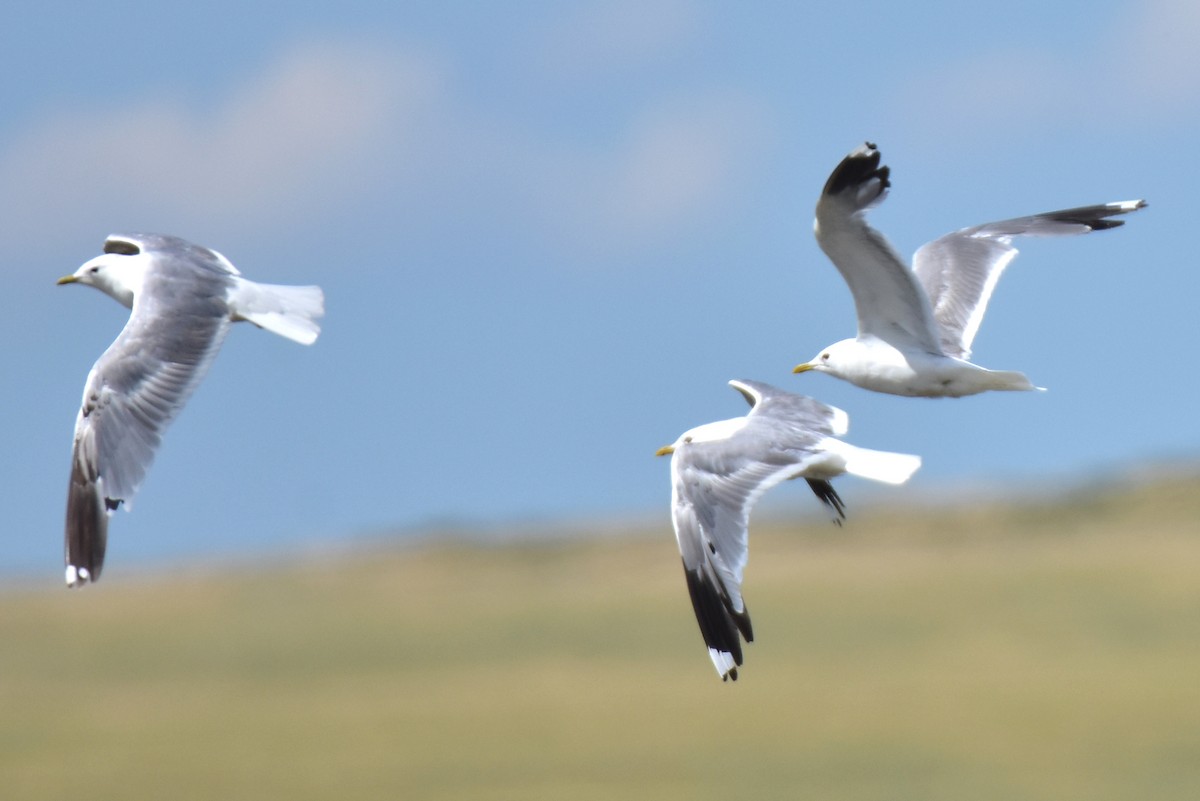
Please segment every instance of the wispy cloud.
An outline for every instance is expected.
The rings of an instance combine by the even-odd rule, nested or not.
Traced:
[[[450,206],[456,217],[487,217],[478,228],[491,229],[497,225],[551,249],[571,254],[572,263],[611,259],[630,250],[692,236],[730,208],[743,203],[754,167],[775,142],[775,121],[764,103],[736,91],[712,88],[656,95],[645,107],[634,109],[623,119],[609,121],[607,135],[598,139],[590,133],[538,127],[519,117],[496,116],[459,104],[442,124],[439,141],[431,143],[419,177],[409,176],[397,183],[421,188],[424,205]]]
[[[1092,42],[1069,54],[1027,47],[1003,47],[976,55],[958,64],[940,65],[937,72],[923,75],[907,83],[897,100],[898,115],[915,126],[1005,138],[1023,130],[1034,131],[1123,120],[1143,125],[1161,119],[1200,116],[1200,51],[1195,44],[1200,38],[1200,6],[1190,0],[1150,0],[1144,3],[1116,5],[1113,19]]]
[[[0,208],[7,224],[37,230],[68,220],[110,221],[117,216],[185,220],[192,217],[230,221],[244,219],[262,224],[303,209],[319,191],[324,197],[354,191],[357,184],[372,179],[370,156],[386,140],[403,135],[405,118],[437,92],[438,72],[430,62],[359,43],[320,43],[292,47],[261,74],[251,77],[208,110],[186,97],[97,103],[92,107],[63,109],[50,118],[33,121],[0,155]]]
[[[648,112],[632,122],[623,142],[596,165],[595,186],[585,197],[601,234],[619,233],[644,239],[661,231],[674,232],[694,224],[708,222],[731,196],[744,188],[743,180],[771,138],[770,115],[764,106],[734,92],[716,91],[681,99]]]
[[[391,43],[345,40],[296,42],[256,74],[244,74],[211,100],[192,96],[113,98],[30,120],[0,151],[0,227],[46,236],[65,229],[164,229],[186,234],[309,225],[340,204],[369,203],[403,221],[407,212],[478,228],[503,220],[505,231],[564,249],[583,246],[609,252],[647,241],[686,235],[710,220],[735,196],[772,134],[772,119],[764,104],[737,89],[687,82],[647,90],[624,101],[598,137],[590,121],[566,115],[547,125],[546,110],[556,108],[553,96],[536,109],[495,97],[479,98],[453,57]],[[590,55],[560,38],[563,58],[574,57],[588,78],[618,88],[629,80],[628,70],[657,70],[652,56],[669,41],[688,42],[697,23],[688,3],[665,0],[642,7],[630,22],[600,4],[562,26],[602,32]],[[541,65],[510,59],[511,74],[496,85],[525,85]],[[596,75],[587,65],[596,60],[626,65],[612,74]]]

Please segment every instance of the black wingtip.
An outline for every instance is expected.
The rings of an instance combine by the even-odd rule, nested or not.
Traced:
[[[890,169],[886,166],[880,166],[881,154],[873,143],[867,142],[846,156],[830,175],[823,190],[824,194],[835,195],[852,188],[858,187],[872,181],[877,181],[879,186],[872,200],[882,196],[890,187]]]
[[[1122,226],[1126,221],[1122,219],[1111,219],[1119,215],[1128,214],[1146,207],[1147,201],[1139,199],[1134,201],[1127,201],[1068,209],[1044,215],[1044,217],[1058,222],[1071,223],[1086,226],[1092,231],[1105,230]]]
[[[689,594],[702,636],[707,647],[730,654],[737,666],[743,665],[743,652],[739,634],[748,643],[753,641],[753,633],[748,611],[736,612],[731,608],[728,597],[719,587],[705,577],[700,570],[690,570],[685,564],[684,569]],[[736,668],[726,675],[736,680]]]
[[[834,513],[833,522],[840,527],[846,516],[844,502],[831,483],[827,480],[813,479],[805,479],[816,497]]]
[[[78,459],[73,459],[68,494],[65,530],[65,560],[68,570],[68,584],[75,586],[98,580],[102,569],[106,548],[108,515],[110,509],[109,500],[103,497],[96,484],[96,477],[90,475]]]

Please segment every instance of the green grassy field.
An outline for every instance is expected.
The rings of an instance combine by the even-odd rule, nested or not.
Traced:
[[[0,594],[0,796],[7,799],[554,799],[647,799],[1023,800],[1200,799],[1200,481],[1176,479],[1023,506],[855,511],[846,526],[755,524],[745,592],[757,634],[737,684],[719,682],[698,636],[666,515],[660,531],[566,543],[494,547],[449,544],[350,555],[254,572],[244,568],[156,580],[111,566],[102,583],[83,592],[32,590]]]

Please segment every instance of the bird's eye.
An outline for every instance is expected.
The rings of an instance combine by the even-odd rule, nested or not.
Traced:
[[[691,443],[693,438],[689,436],[684,438],[684,443]]]
[[[830,355],[829,353],[824,353],[820,356],[822,361],[826,361],[829,359]]]

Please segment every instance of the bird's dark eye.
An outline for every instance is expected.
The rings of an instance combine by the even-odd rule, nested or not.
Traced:
[[[94,267],[90,268],[89,272],[93,274],[98,273],[99,269],[99,266],[92,266]]]
[[[689,436],[684,438],[684,443],[691,443],[693,439]]]
[[[830,355],[829,353],[825,353],[821,355],[821,360],[826,361],[829,359]]]

